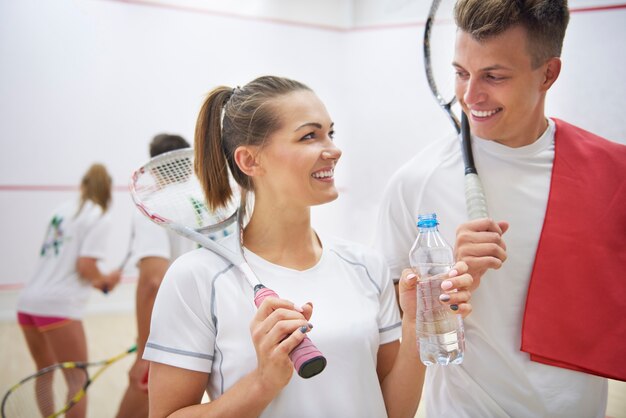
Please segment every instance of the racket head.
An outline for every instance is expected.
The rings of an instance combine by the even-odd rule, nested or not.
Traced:
[[[88,385],[89,379],[86,363],[63,363],[53,365],[45,368],[32,375],[27,377],[11,388],[4,396],[1,406],[1,416],[9,418],[20,417],[57,416],[64,412],[76,402],[71,401]]]
[[[201,185],[194,172],[194,154],[192,148],[184,148],[159,155],[153,158],[133,173],[130,186],[131,195],[135,204],[141,211],[145,215],[155,223],[165,225],[174,223],[204,234],[208,234],[214,231],[223,230],[236,221],[237,213],[241,198],[241,190],[229,174],[232,196],[225,206],[216,210],[210,210]]]

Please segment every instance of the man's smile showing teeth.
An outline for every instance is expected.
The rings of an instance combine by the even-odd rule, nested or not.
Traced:
[[[328,170],[324,170],[313,173],[311,177],[322,180],[328,180],[333,179],[334,173],[334,169],[326,169]]]
[[[470,110],[471,115],[475,117],[482,118],[486,118],[495,114],[499,112],[503,108],[496,108],[498,109],[488,110],[473,110],[475,109]]]

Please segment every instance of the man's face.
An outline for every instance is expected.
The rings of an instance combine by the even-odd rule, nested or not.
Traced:
[[[456,95],[463,109],[467,114],[473,134],[485,139],[492,140],[511,147],[519,147],[533,143],[547,128],[544,112],[545,93],[552,83],[546,81],[546,72],[549,61],[535,69],[532,68],[531,59],[527,46],[526,29],[516,26],[495,37],[479,42],[467,33],[459,30],[456,38],[455,55],[453,65],[456,71]]]

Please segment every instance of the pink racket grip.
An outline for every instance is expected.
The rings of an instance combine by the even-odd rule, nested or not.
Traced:
[[[304,340],[292,350],[289,356],[299,376],[303,378],[310,378],[322,372],[327,364],[327,360],[307,336],[305,336]],[[259,284],[254,289],[255,293],[254,302],[258,308],[266,297],[274,297],[278,298],[278,296],[274,291],[269,289],[264,286]]]

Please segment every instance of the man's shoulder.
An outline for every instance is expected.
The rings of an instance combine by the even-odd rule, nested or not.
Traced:
[[[416,184],[418,185],[423,184],[426,179],[440,168],[448,165],[461,158],[460,138],[456,135],[449,135],[433,141],[423,148],[394,172],[389,181],[388,187],[395,185],[401,187],[412,187]]]
[[[557,140],[562,139],[568,140],[573,138],[580,145],[600,150],[605,149],[611,152],[626,153],[626,145],[622,144],[589,131],[573,124],[557,118],[551,118],[555,121],[556,127],[556,136]]]

